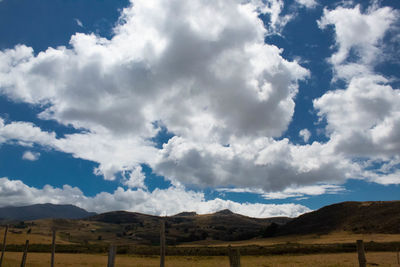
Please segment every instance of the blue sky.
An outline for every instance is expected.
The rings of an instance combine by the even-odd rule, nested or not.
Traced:
[[[235,212],[255,217],[294,216],[329,204],[343,201],[398,200],[400,195],[400,104],[399,75],[400,5],[398,1],[323,1],[305,0],[287,1],[275,0],[257,1],[184,1],[146,0],[131,1],[1,0],[0,5],[0,206],[40,203],[69,203],[97,212],[121,209],[161,215],[191,210],[206,213],[228,208]]]

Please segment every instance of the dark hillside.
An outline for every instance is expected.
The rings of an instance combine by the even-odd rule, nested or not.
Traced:
[[[94,215],[97,213],[89,212],[73,205],[58,205],[52,204],[46,203],[48,204],[38,204],[26,206],[16,207],[11,206],[5,207],[0,208],[0,219],[7,220],[33,220],[49,218],[75,219],[80,219]]]
[[[336,231],[347,231],[357,233],[385,233],[389,234],[400,233],[400,201],[372,201],[370,202],[346,202],[330,205],[309,213],[300,216],[294,219],[279,229],[278,235],[299,234],[326,233]]]
[[[177,214],[173,216],[163,217],[154,216],[131,212],[119,211],[104,213],[90,217],[87,220],[108,223],[119,224],[124,231],[120,235],[143,240],[148,240],[152,243],[159,243],[159,229],[161,220],[165,220],[167,237],[168,244],[179,244],[177,243],[205,240],[221,240],[225,241],[238,240],[244,240],[256,237],[273,222],[282,225],[291,219],[284,217],[258,219],[236,214],[228,210],[223,210],[213,214],[199,215],[194,212],[185,212]]]
[[[96,221],[108,223],[118,224],[133,223],[137,223],[146,221],[151,220],[158,222],[159,221],[159,217],[150,215],[133,212],[121,211],[111,211],[113,212],[108,212],[95,215],[87,219],[91,221]]]

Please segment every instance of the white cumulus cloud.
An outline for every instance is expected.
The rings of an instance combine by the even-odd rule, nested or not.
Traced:
[[[300,129],[299,136],[303,138],[304,142],[306,142],[306,144],[311,136],[311,132],[307,129],[302,129],[301,131]]]
[[[297,62],[285,59],[279,47],[265,43],[265,36],[279,31],[292,17],[282,15],[283,0],[262,1],[136,0],[124,9],[111,40],[92,34],[75,33],[70,40],[70,45],[36,51],[24,44],[0,52],[0,93],[12,100],[33,104],[43,108],[38,118],[55,121],[74,128],[80,132],[59,137],[53,132],[44,131],[32,123],[0,120],[0,143],[12,143],[29,147],[35,144],[67,153],[79,158],[99,163],[94,172],[108,180],[114,180],[118,172],[123,174],[122,183],[131,189],[119,189],[112,194],[102,193],[92,199],[77,195],[79,199],[88,199],[88,207],[98,211],[100,204],[109,203],[109,208],[125,206],[115,201],[114,196],[128,199],[153,198],[168,191],[146,192],[144,184],[144,175],[139,164],[148,164],[156,174],[166,176],[175,186],[186,185],[260,189],[268,193],[283,192],[287,188],[299,188],[317,184],[339,184],[350,178],[366,178],[383,183],[396,182],[389,168],[382,177],[365,171],[365,167],[354,161],[354,157],[365,156],[392,164],[399,156],[399,90],[392,87],[384,76],[374,73],[374,61],[382,54],[381,41],[398,17],[398,12],[390,8],[373,6],[363,13],[359,6],[351,8],[338,7],[333,10],[325,9],[319,24],[322,29],[333,25],[335,32],[336,49],[330,59],[336,78],[345,79],[345,88],[330,91],[312,102],[321,119],[326,119],[328,142],[303,145],[295,145],[285,138],[280,138],[292,121],[299,81],[307,79],[309,72]],[[225,201],[208,202],[201,200],[194,202],[198,210],[212,210],[209,205],[230,205],[238,210],[248,207]],[[176,135],[159,149],[152,141],[160,132],[162,127]],[[150,200],[138,206],[126,206],[130,209],[150,210]],[[197,198],[197,193],[182,191],[182,197]],[[270,21],[264,24],[260,17],[261,13],[270,14]],[[307,143],[309,136],[304,129],[301,135]]]
[[[307,8],[315,8],[318,4],[318,2],[314,0],[296,0],[296,2],[303,6]]]
[[[163,125],[166,129],[187,142],[198,147],[211,146],[219,147],[236,142],[240,138],[278,137],[286,130],[292,118],[295,104],[294,99],[298,89],[298,81],[307,78],[310,73],[295,61],[289,61],[283,58],[278,47],[263,42],[269,26],[276,29],[283,2],[275,0],[267,3],[248,1],[190,1],[138,0],[122,11],[120,22],[114,29],[114,35],[110,40],[91,34],[78,33],[72,36],[70,42],[71,48],[64,47],[50,48],[35,55],[32,48],[21,45],[0,52],[0,92],[12,99],[46,107],[39,115],[40,119],[55,120],[61,124],[84,130],[83,133],[68,135],[64,138],[55,138],[54,133],[40,132],[40,128],[21,122],[8,123],[3,130],[24,125],[41,136],[27,136],[20,130],[20,136],[12,138],[21,143],[39,143],[84,159],[100,163],[95,173],[109,180],[115,179],[115,173],[130,171],[141,163],[145,163],[162,171],[162,157],[154,156],[159,153],[150,140],[162,129],[156,125]],[[266,27],[259,17],[261,12],[274,14]],[[222,165],[217,167],[227,175],[233,170]],[[257,179],[264,179],[259,171]],[[206,180],[197,184],[207,184]],[[197,175],[196,180],[203,179]]]
[[[360,4],[353,8],[347,7],[338,7],[333,10],[324,9],[324,13],[322,17],[318,22],[319,28],[324,29],[330,25],[334,26],[337,51],[331,56],[329,60],[334,66],[337,77],[348,79],[361,73],[366,73],[373,72],[373,66],[380,61],[379,56],[382,56],[382,40],[398,19],[400,14],[395,10],[389,7],[383,7],[373,4],[362,14]]]
[[[323,145],[316,142],[311,145],[303,146],[296,146],[290,143],[288,139],[278,141],[268,138],[237,140],[228,147],[215,144],[198,144],[175,136],[164,146],[154,167],[155,171],[173,180],[177,180],[186,184],[220,186],[232,186],[256,188],[261,188],[266,191],[279,191],[291,185],[307,185],[314,182],[321,182],[344,181],[346,177],[350,177],[355,170],[355,166],[352,162],[334,154],[330,144]]]
[[[152,142],[125,136],[120,138],[116,138],[109,134],[80,133],[67,135],[63,138],[57,138],[55,133],[43,131],[38,127],[31,123],[25,122],[14,122],[6,123],[0,117],[0,144],[5,143],[11,143],[29,147],[35,144],[48,148],[63,152],[72,154],[75,158],[79,158],[99,163],[99,165],[93,172],[98,175],[103,175],[106,180],[115,180],[115,173],[120,172],[130,173],[139,163],[144,162],[152,164],[156,155],[157,151]]]
[[[363,14],[359,6],[343,8],[339,7],[334,10],[324,10],[324,14],[319,23],[322,28],[333,25],[335,30],[335,36],[338,49],[330,58],[336,77],[346,82],[344,88],[329,91],[319,98],[314,100],[314,106],[317,110],[320,117],[326,119],[327,125],[327,133],[330,138],[330,144],[336,153],[348,158],[368,159],[360,167],[358,177],[367,178],[373,181],[384,184],[398,184],[400,180],[396,178],[398,171],[392,168],[374,170],[370,168],[374,163],[385,166],[394,165],[400,158],[400,90],[392,86],[389,79],[375,71],[375,66],[389,56],[384,54],[384,48],[382,40],[393,28],[399,20],[399,12],[388,7],[379,7],[375,1]],[[355,55],[351,55],[352,50]]]
[[[123,172],[124,178],[125,178],[124,183],[124,184],[130,188],[146,188],[144,181],[146,177],[145,178],[145,174],[142,172],[142,168],[140,165],[135,167],[134,166],[133,170],[127,170]]]
[[[40,153],[39,152],[25,151],[23,154],[22,159],[31,161],[35,161],[39,159],[40,155]]]

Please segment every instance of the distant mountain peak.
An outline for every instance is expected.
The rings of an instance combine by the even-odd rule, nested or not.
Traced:
[[[215,213],[215,214],[224,215],[229,215],[234,214],[231,210],[227,209],[222,209],[224,210],[221,210]]]

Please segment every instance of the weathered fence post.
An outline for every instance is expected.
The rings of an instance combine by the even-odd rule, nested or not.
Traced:
[[[114,267],[115,265],[116,248],[116,246],[112,244],[110,244],[108,256],[108,263],[107,267]]]
[[[27,255],[29,244],[29,240],[26,240],[26,242],[23,254],[21,263],[21,267],[25,267]]]
[[[228,249],[228,253],[230,265],[230,267],[239,267],[241,266],[240,259],[240,253],[239,249],[232,249],[232,248],[229,244]]]
[[[397,262],[399,266],[400,264],[400,250],[398,246],[397,251]]]
[[[55,228],[54,227],[52,230],[52,243],[51,258],[51,267],[54,267],[55,250],[55,246],[56,232]]]
[[[2,266],[2,263],[5,251],[6,245],[6,238],[8,229],[8,225],[7,224],[5,229],[3,242],[2,251],[0,261],[0,267]]]
[[[161,221],[160,234],[160,267],[164,267],[165,265],[165,221],[163,220]]]
[[[359,264],[359,267],[366,267],[366,260],[364,246],[363,240],[357,240],[357,248]]]

